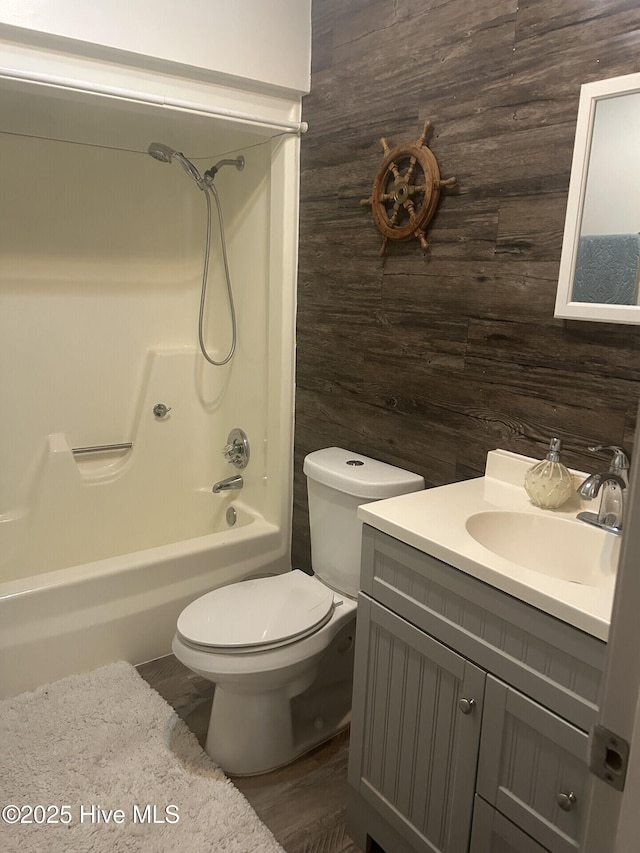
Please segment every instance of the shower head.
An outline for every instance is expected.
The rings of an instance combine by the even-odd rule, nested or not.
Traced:
[[[188,176],[194,180],[202,190],[203,188],[203,181],[201,176],[197,169],[185,155],[162,143],[155,142],[150,144],[147,152],[155,159],[164,163],[171,163],[174,158],[178,161]]]
[[[153,142],[148,148],[148,153],[158,161],[166,163],[170,163],[173,157],[177,152],[168,146],[161,143]]]

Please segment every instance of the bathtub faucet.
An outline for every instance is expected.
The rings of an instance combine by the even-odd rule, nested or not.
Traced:
[[[223,491],[241,489],[243,486],[243,478],[239,475],[234,475],[214,484],[212,488],[212,493],[217,494]]]

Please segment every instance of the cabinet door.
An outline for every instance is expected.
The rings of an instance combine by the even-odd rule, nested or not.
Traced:
[[[385,608],[361,595],[359,600],[349,778],[351,784],[397,833],[419,851],[435,853],[464,853],[468,850],[483,700],[485,673],[463,658]]]
[[[588,735],[490,675],[487,679],[477,789],[479,794],[499,811],[533,837],[552,853],[578,853],[579,843],[588,775],[587,757]]]
[[[476,796],[474,810],[471,844],[469,853],[547,853],[547,851],[478,796]]]

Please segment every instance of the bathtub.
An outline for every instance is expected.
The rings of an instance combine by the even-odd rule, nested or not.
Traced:
[[[37,205],[7,204],[0,232],[0,361],[7,365],[0,378],[3,406],[0,459],[0,696],[4,697],[123,658],[135,664],[169,653],[177,617],[186,604],[210,589],[251,576],[290,569],[299,138],[234,122],[171,114],[151,102],[139,110],[99,96],[90,110],[84,94],[75,105],[82,120],[66,123],[81,139],[60,139],[49,121],[59,111],[41,108],[49,88],[28,111],[21,93],[11,114],[18,123],[29,113],[30,133],[0,133],[9,200],[39,197]],[[201,166],[234,152],[247,154],[245,169],[223,171],[216,179],[222,203],[237,322],[237,347],[232,361],[214,369],[202,359],[195,334],[201,297],[206,219],[200,191],[176,166],[161,166],[145,152],[162,127],[175,133],[182,151],[197,152]],[[223,259],[214,247],[209,268],[205,338],[225,355],[230,333]],[[220,453],[236,427],[246,432],[252,448],[241,491],[212,494],[212,484],[238,472]],[[231,527],[225,517],[231,505],[238,517]],[[71,106],[75,95],[68,93],[56,103]],[[159,403],[167,407],[167,417],[155,415]],[[52,179],[43,192],[42,173]]]
[[[213,588],[254,575],[289,570],[289,534],[279,502],[285,484],[270,475],[259,423],[244,412],[238,425],[246,426],[254,445],[250,464],[243,472],[243,490],[212,494],[214,482],[238,471],[221,455],[228,429],[217,410],[207,411],[194,389],[198,360],[194,347],[150,351],[137,390],[137,411],[130,429],[131,445],[112,451],[79,453],[65,432],[53,433],[44,438],[31,466],[25,466],[25,483],[12,510],[0,515],[0,697],[7,697],[59,678],[121,659],[137,664],[169,653],[178,615],[189,602]],[[170,399],[172,412],[160,420],[153,415],[154,401]],[[226,517],[233,507],[232,525]]]
[[[206,535],[10,581],[0,584],[0,698],[5,698],[67,675],[87,671],[112,661],[124,659],[137,664],[169,653],[177,617],[186,604],[210,589],[254,575],[284,571],[289,568],[282,531],[239,501],[225,495],[220,503],[219,530]],[[232,505],[238,520],[232,527],[226,523],[226,511]]]

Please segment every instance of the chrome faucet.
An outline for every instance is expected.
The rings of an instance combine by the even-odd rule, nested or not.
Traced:
[[[236,428],[229,433],[227,439],[227,443],[223,449],[222,453],[228,462],[240,469],[246,468],[250,458],[250,448],[247,436],[242,429]]]
[[[243,488],[243,478],[239,475],[234,475],[214,484],[212,488],[213,493],[217,494],[223,491],[232,490],[237,490]]]
[[[588,476],[577,490],[579,495],[586,500],[592,500],[602,491],[600,505],[598,513],[584,512],[578,513],[577,518],[588,523],[617,534],[621,533],[623,525],[624,497],[624,491],[628,484],[629,459],[625,452],[617,446],[605,445],[599,445],[587,448],[593,453],[605,449],[613,451],[613,457],[609,470]]]

